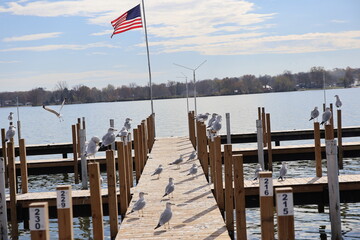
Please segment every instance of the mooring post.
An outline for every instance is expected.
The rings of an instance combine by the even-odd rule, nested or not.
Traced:
[[[274,212],[273,185],[272,172],[270,171],[259,172],[259,195],[260,207],[261,229],[261,239],[268,240],[274,240]]]
[[[118,160],[119,181],[120,195],[120,213],[122,217],[124,217],[126,213],[129,202],[128,201],[127,179],[126,168],[126,162],[125,164],[126,159],[125,152],[124,143],[122,142],[117,142]]]
[[[48,240],[50,239],[49,228],[49,222],[48,203],[46,202],[40,202],[36,203],[31,203],[29,206],[30,229],[31,236],[31,240]]]
[[[140,174],[142,174],[145,164],[144,146],[143,141],[143,131],[141,123],[139,126],[138,124],[139,144],[139,153],[141,166],[140,169]]]
[[[72,125],[72,138],[73,154],[73,158],[74,172],[75,184],[78,184],[79,182],[78,162],[77,144],[77,130],[76,125]]]
[[[265,169],[264,163],[264,159],[263,142],[263,135],[262,120],[256,120],[257,136],[258,155],[258,161],[262,168],[263,169]]]
[[[209,150],[209,159],[210,175],[210,181],[211,183],[216,183],[214,182],[215,174],[215,145],[214,141],[209,138],[208,140]],[[216,196],[216,185],[214,184],[214,190]]]
[[[334,139],[333,131],[331,125],[326,125],[325,127],[326,135],[325,133],[326,139],[326,154],[328,174],[327,173],[328,178],[329,200],[329,206],[331,226],[331,240],[338,240],[342,239],[341,230],[340,200],[339,185],[338,172],[337,145]]]
[[[204,123],[200,123],[199,128],[199,132],[198,136],[199,140],[198,145],[199,143],[198,157],[201,163],[204,173],[204,174],[208,181],[209,177],[209,162],[207,148],[207,147],[206,127]]]
[[[8,233],[7,214],[6,198],[5,185],[5,161],[3,157],[1,157],[0,160],[0,210],[1,208],[0,215],[0,230],[1,228],[0,235],[0,239],[4,240],[8,240]]]
[[[110,235],[113,240],[116,236],[118,232],[118,206],[117,201],[116,178],[116,172],[114,152],[113,150],[107,150],[106,153],[106,162],[107,172],[108,194],[108,203],[110,227]],[[124,184],[126,188],[126,169],[125,160],[124,158],[122,159],[123,163],[121,167],[124,176],[121,179],[123,182],[119,184]],[[126,192],[127,191],[123,191],[119,193],[121,194],[119,195],[124,194],[125,199],[127,199]],[[123,146],[123,150],[124,152],[124,148]]]
[[[87,164],[87,159],[84,153],[85,153],[85,142],[86,130],[84,129],[80,129],[80,146],[81,164],[81,175],[82,185],[82,189],[88,189],[88,181]]]
[[[126,162],[126,166],[128,191],[128,197],[130,197],[130,188],[133,187],[133,163],[132,152],[132,148],[131,133],[129,133],[128,136],[130,140],[127,143],[128,158]]]
[[[73,213],[72,198],[72,194],[71,185],[60,185],[56,187],[57,197],[57,212],[58,222],[59,236],[59,240],[71,240],[74,238],[73,229]]]
[[[6,135],[5,129],[3,127],[1,130],[1,134],[2,150],[2,157],[4,158],[5,174],[5,187],[7,188],[9,187],[8,176],[8,167],[7,169],[8,164],[7,151],[7,146],[5,141]]]
[[[134,151],[135,157],[134,155],[135,165],[136,183],[138,183],[141,173],[141,167],[139,145],[139,136],[138,129],[133,129],[134,147]]]
[[[11,233],[12,239],[18,239],[18,232],[17,211],[17,197],[16,192],[17,194],[16,187],[16,175],[15,158],[14,143],[13,138],[11,141],[7,143],[8,159],[8,172],[9,176],[10,206],[11,212],[10,210],[11,216]]]
[[[227,144],[231,144],[231,135],[230,120],[230,113],[226,113],[226,123],[227,139]]]
[[[110,119],[110,127],[115,128],[114,119]],[[115,148],[115,143],[112,143],[111,145],[111,149],[114,150]]]
[[[76,119],[79,121],[76,124],[76,130],[77,142],[76,140],[77,144],[77,148],[78,158],[82,157],[81,156],[80,145],[80,135],[81,123],[80,118]]]
[[[221,138],[222,137],[218,136],[214,138],[215,150],[215,178],[216,192],[216,199],[218,204],[219,210],[220,208],[221,213],[224,213],[225,208],[224,203],[224,199],[223,180],[222,160],[221,147]]]
[[[99,163],[95,162],[96,163],[89,163],[88,168],[89,166],[90,186],[90,192],[91,210],[92,214],[93,234],[93,239],[97,239],[101,240],[104,239],[104,235],[103,214],[102,202],[101,187],[100,176]]]
[[[19,142],[20,164],[21,178],[21,185],[22,193],[27,193],[28,191],[28,172],[27,167],[26,150],[25,140],[20,138]]]
[[[294,219],[293,196],[293,191],[291,187],[284,187],[282,188],[275,188],[276,196],[277,215],[278,235],[278,240],[294,240],[295,238],[294,227]]]
[[[334,129],[334,122],[333,118],[334,116],[333,109],[333,105],[331,102],[330,105],[331,117],[329,121],[330,121],[330,123],[333,127]]]
[[[316,167],[316,176],[318,177],[322,177],[322,158],[321,149],[320,130],[320,126],[319,122],[314,122],[314,144]]]
[[[148,158],[149,148],[148,150],[147,137],[147,133],[148,129],[147,128],[146,122],[144,119],[141,124],[142,126],[143,132],[143,136],[144,152],[144,164],[145,162],[144,166],[146,163]]]
[[[245,240],[247,239],[246,222],[245,199],[244,177],[243,170],[243,155],[239,154],[240,155],[233,155],[234,175],[234,197],[235,201],[236,223],[236,233],[237,239]]]
[[[258,107],[258,120],[261,120],[261,107]]]
[[[338,155],[339,165],[339,169],[343,169],[343,154],[342,137],[342,120],[341,109],[338,109],[337,112],[337,130],[338,148]]]
[[[234,201],[233,180],[233,163],[232,150],[232,146],[231,144],[227,144],[225,145],[224,146],[224,160],[225,182],[225,218],[227,230],[229,231],[229,235],[233,238],[234,234],[234,216],[233,212],[234,206]]]
[[[263,137],[263,144],[265,148],[267,145],[267,139],[266,134],[267,136],[266,121],[266,116],[265,109],[266,108],[262,107],[262,119],[261,117],[262,121]]]
[[[272,171],[272,149],[271,134],[271,130],[270,117],[270,113],[267,113],[266,116],[266,122],[267,136],[268,158],[268,168],[266,168],[270,171]]]

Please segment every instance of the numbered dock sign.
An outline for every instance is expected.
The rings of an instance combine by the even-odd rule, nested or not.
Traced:
[[[57,208],[60,209],[65,209],[70,208],[70,200],[69,202],[70,197],[69,190],[57,190]]]
[[[270,178],[266,177],[264,178],[260,177],[260,182],[259,180],[260,186],[260,196],[263,197],[270,196],[268,197],[273,196],[273,180],[270,176]]]
[[[291,192],[278,192],[276,193],[277,211],[277,215],[280,216],[292,216],[294,215],[293,202],[293,193]]]
[[[30,225],[30,229],[31,231],[46,230],[46,227],[45,220],[49,218],[45,215],[46,213],[44,207],[32,207],[30,208],[29,209]]]

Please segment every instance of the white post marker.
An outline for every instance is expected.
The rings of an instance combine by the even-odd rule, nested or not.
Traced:
[[[48,208],[48,203],[46,202],[40,202],[38,203],[31,203],[29,206],[30,228],[31,235],[31,239],[46,240],[50,239],[49,232],[49,226],[48,221],[49,223]]]
[[[74,238],[73,233],[73,219],[72,200],[72,196],[71,185],[61,185],[56,187],[57,193],[57,210],[58,222],[59,236],[59,240],[72,239]]]
[[[3,240],[8,240],[8,236],[7,219],[7,210],[6,203],[5,184],[5,163],[4,158],[1,157],[0,160],[0,239]]]
[[[70,208],[70,191],[66,189],[61,189],[57,188],[57,208],[60,209],[66,209]]]
[[[259,182],[260,186],[260,197],[273,197],[273,185],[272,172],[260,172]]]
[[[294,226],[294,218],[293,195],[293,191],[291,187],[286,187],[282,188],[275,188],[276,196],[277,217],[278,227],[278,239],[280,240],[287,239],[285,240],[290,240],[295,239]]]
[[[263,170],[265,170],[264,159],[263,142],[263,133],[262,120],[256,120],[257,136],[258,155],[258,162],[261,166]]]
[[[274,238],[274,206],[273,201],[274,203],[273,194],[273,185],[272,172],[269,171],[259,172],[259,185],[260,207],[261,229],[261,239],[266,239],[273,240]]]
[[[227,144],[231,144],[231,135],[230,120],[230,113],[226,113],[226,122],[227,138]]]

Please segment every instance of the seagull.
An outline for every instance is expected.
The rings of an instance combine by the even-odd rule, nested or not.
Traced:
[[[211,114],[210,113],[206,113],[204,114],[199,114],[196,116],[196,120],[199,121],[203,121],[204,122],[209,118],[207,117]]]
[[[193,164],[191,168],[189,169],[189,173],[186,175],[193,175],[197,174],[197,172],[198,168],[196,164]]]
[[[123,139],[126,137],[127,137],[128,133],[128,129],[124,126],[116,136],[117,137],[119,137]]]
[[[12,121],[13,119],[13,114],[15,113],[11,112],[10,111],[8,118],[9,121]]]
[[[181,154],[180,157],[169,164],[170,165],[177,165],[179,170],[180,166],[180,165],[183,161],[183,157]]]
[[[151,175],[151,176],[158,175],[158,180],[160,178],[160,174],[161,174],[163,170],[163,166],[160,164]]]
[[[342,104],[342,103],[338,95],[333,96],[336,98],[335,106],[338,108],[341,108]]]
[[[105,147],[110,145],[115,142],[115,136],[114,132],[117,131],[117,130],[112,127],[111,126],[108,130],[108,131],[102,138],[102,142],[101,147],[105,146]]]
[[[282,162],[282,166],[280,170],[280,175],[278,179],[279,180],[281,179],[283,181],[285,176],[287,172],[287,166],[285,162]]]
[[[318,107],[315,107],[314,110],[311,111],[311,119],[310,117],[309,121],[314,120],[315,122],[315,117],[317,119],[319,115]]]
[[[217,115],[217,113],[213,113],[211,118],[209,119],[208,123],[207,128],[210,128],[212,124],[215,120]]]
[[[214,134],[216,136],[217,134],[220,130],[222,126],[221,121],[222,121],[222,117],[221,115],[217,115],[215,120],[212,124],[209,129],[210,133]]]
[[[260,164],[257,164],[257,166],[255,172],[255,176],[253,180],[253,181],[257,180],[259,178],[259,174],[262,170],[262,168]]]
[[[132,119],[128,118],[126,118],[125,120],[124,127],[127,129],[125,130],[130,130],[131,128],[131,123]]]
[[[144,195],[147,195],[147,193],[141,192],[139,194],[139,198],[134,205],[132,209],[128,214],[130,214],[136,211],[138,211],[140,217],[140,209],[142,213],[142,217],[143,215],[143,208],[145,207],[146,203],[145,198],[144,200]]]
[[[169,202],[166,203],[166,207],[165,209],[160,216],[160,217],[159,221],[157,225],[154,229],[154,230],[162,226],[167,223],[168,223],[168,227],[170,230],[170,221],[172,217],[171,205],[175,205],[173,203]],[[166,230],[166,226],[164,226],[165,228]]]
[[[62,114],[61,116],[61,111],[65,103],[66,99],[67,98],[65,98],[62,103],[60,108],[58,112],[57,111],[47,107],[45,105],[41,106],[46,110],[54,114],[58,117],[60,121],[63,121]]]
[[[325,110],[325,111],[322,115],[322,120],[321,125],[322,125],[330,120],[331,116],[332,115],[329,107],[328,106]]]
[[[169,180],[169,182],[165,189],[165,194],[162,196],[164,197],[170,194],[173,195],[173,192],[175,188],[174,187],[173,178],[170,177]],[[170,199],[170,196],[169,197]]]
[[[12,137],[13,138],[16,132],[16,130],[15,132],[16,127],[12,125],[10,125],[8,130],[6,131],[5,142],[9,141],[9,139],[10,141]]]
[[[85,152],[85,157],[87,157],[94,156],[95,158],[95,154],[98,152],[100,140],[97,136],[93,136],[89,142],[87,144]]]

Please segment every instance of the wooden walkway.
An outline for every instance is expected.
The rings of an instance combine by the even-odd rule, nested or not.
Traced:
[[[195,158],[191,159],[194,150],[189,140],[184,137],[171,138],[157,139],[144,169],[142,175],[138,184],[134,191],[134,196],[129,208],[130,210],[137,199],[138,193],[142,191],[149,194],[145,196],[146,204],[143,217],[139,217],[136,212],[126,216],[121,225],[118,233],[116,239],[230,239],[225,224],[212,193],[211,186],[207,181],[200,166],[199,161]],[[154,230],[160,215],[165,208],[166,201],[169,201],[167,197],[163,198],[165,186],[167,185],[169,177],[174,177],[175,189],[173,197],[170,201],[175,204],[172,208],[173,214],[170,224],[170,229],[159,228]],[[160,163],[163,165],[164,169],[159,180],[151,175]],[[193,163],[199,165],[197,177],[187,176],[189,170]],[[184,161],[180,169],[175,166],[168,164],[178,158],[183,153]]]

